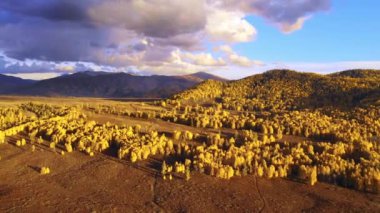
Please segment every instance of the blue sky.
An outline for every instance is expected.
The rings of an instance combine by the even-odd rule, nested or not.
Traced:
[[[182,75],[202,71],[213,73],[232,79],[240,78],[273,69],[291,69],[310,72],[328,73],[350,69],[380,69],[380,22],[380,1],[370,0],[184,0],[179,1],[165,0],[108,0],[86,1],[58,0],[0,0],[0,73],[25,78],[41,79],[88,70],[133,73],[137,75]]]
[[[364,69],[380,69],[380,14],[379,10],[380,6],[380,1],[365,0],[361,1],[351,0],[336,0],[331,2],[330,9],[312,14],[304,24],[301,29],[290,33],[285,33],[280,31],[263,17],[251,15],[246,18],[256,29],[258,33],[255,40],[251,42],[238,43],[233,45],[234,50],[240,54],[248,57],[252,59],[263,61],[266,65],[261,67],[254,67],[248,70],[241,70],[231,73],[227,73],[223,71],[217,71],[214,73],[234,79],[276,68],[286,68],[304,71],[322,73],[328,73],[351,69],[363,68]]]
[[[310,62],[362,61],[373,61],[380,60],[380,1],[368,0],[337,0],[332,2],[331,10],[322,12],[316,14],[306,22],[301,30],[288,34],[284,34],[269,24],[261,17],[251,16],[247,19],[255,26],[259,33],[256,41],[249,43],[239,44],[234,47],[241,54],[264,61]]]

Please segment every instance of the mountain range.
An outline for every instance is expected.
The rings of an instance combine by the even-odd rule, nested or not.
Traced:
[[[26,80],[19,78],[4,75],[0,75],[0,94],[15,95],[48,96],[91,97],[118,98],[166,98],[174,96],[187,99],[195,99],[199,96],[216,98],[228,101],[233,100],[241,102],[258,99],[268,106],[275,105],[286,99],[290,104],[298,107],[307,106],[318,107],[322,105],[339,104],[348,106],[368,102],[379,101],[380,93],[380,70],[350,70],[324,75],[286,70],[272,70],[264,73],[250,76],[239,80],[229,81],[223,78],[203,72],[194,73],[189,75],[173,76],[156,75],[148,76],[140,76],[124,73],[117,73],[86,71],[39,81]]]
[[[18,89],[18,88],[22,88],[33,85],[36,81],[23,79],[16,77],[11,76],[3,75],[0,74],[0,94],[6,94]]]
[[[40,96],[60,96],[83,97],[127,98],[166,98],[194,86],[203,81],[211,79],[221,81],[226,81],[226,79],[203,72],[194,73],[189,75],[175,76],[154,75],[150,76],[140,76],[124,73],[115,73],[103,72],[85,71],[44,80],[38,81],[25,80],[20,78],[12,77],[4,75],[0,75],[0,81],[1,85],[0,90],[1,94],[21,95]]]

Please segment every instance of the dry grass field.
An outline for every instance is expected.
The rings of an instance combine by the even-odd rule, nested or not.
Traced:
[[[362,192],[326,183],[318,183],[312,187],[301,181],[296,181],[285,178],[268,179],[254,175],[235,177],[228,180],[217,178],[198,172],[191,172],[191,177],[188,181],[182,174],[173,174],[173,180],[163,180],[161,170],[163,156],[159,154],[149,156],[147,159],[133,163],[129,160],[118,158],[114,147],[110,147],[91,156],[79,151],[62,154],[65,148],[59,145],[51,149],[47,140],[37,144],[28,138],[25,146],[17,146],[17,140],[27,137],[23,131],[12,136],[6,138],[6,143],[0,145],[0,212],[45,212],[49,211],[78,212],[98,211],[105,212],[301,212],[380,212],[380,199],[377,194]],[[189,131],[203,135],[214,134],[219,131],[223,134],[234,134],[230,129],[217,130],[204,128],[197,128],[153,118],[135,118],[127,116],[104,113],[96,113],[89,108],[104,105],[125,110],[159,112],[163,108],[150,102],[143,102],[123,100],[112,100],[85,98],[51,98],[29,97],[0,97],[0,108],[12,107],[30,102],[37,104],[80,106],[88,120],[93,120],[100,124],[110,123],[114,124],[131,126],[140,125],[142,132],[157,131],[171,137],[172,131]],[[50,175],[40,175],[40,169],[43,165],[51,169]],[[286,136],[294,141],[303,139],[299,137]],[[191,144],[199,143],[195,140],[185,142]],[[180,141],[174,140],[175,146]],[[34,113],[29,111],[26,115]]]

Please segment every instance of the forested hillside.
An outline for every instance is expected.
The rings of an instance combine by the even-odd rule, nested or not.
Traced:
[[[311,73],[302,73],[286,70],[273,70],[262,74],[256,75],[232,82],[224,83],[212,81],[207,81],[196,87],[175,96],[174,99],[181,100],[192,100],[196,101],[203,100],[213,101],[208,98],[222,103],[228,108],[235,109],[239,108],[250,109],[262,109],[264,108],[273,110],[280,109],[294,109],[313,108],[330,106],[339,107],[352,107],[367,104],[370,99],[374,105],[379,94],[380,84],[378,77],[380,71],[355,71],[352,73],[350,71],[328,75],[322,75]],[[360,77],[350,77],[352,76],[362,76]]]
[[[173,106],[174,109],[158,116],[164,120],[201,128],[210,128],[221,131],[226,130],[235,131],[235,135],[224,138],[221,133],[209,137],[209,144],[189,155],[203,167],[207,165],[209,174],[226,178],[251,172],[257,175],[269,178],[282,177],[306,181],[313,185],[318,181],[328,182],[355,189],[376,192],[380,189],[380,98],[379,94],[380,84],[377,71],[352,71],[329,75],[322,75],[284,70],[275,70],[231,82],[207,81],[160,103],[163,106]]]

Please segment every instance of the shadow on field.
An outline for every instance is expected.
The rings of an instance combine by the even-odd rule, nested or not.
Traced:
[[[111,161],[112,161],[125,165],[130,166],[134,168],[144,172],[151,177],[155,177],[158,172],[160,172],[161,168],[161,165],[159,161],[157,160],[156,160],[159,165],[160,166],[153,166],[155,167],[149,166],[151,163],[149,161],[151,161],[150,157],[148,161],[148,163],[143,161],[139,162],[133,163],[125,159],[119,159],[118,156],[118,149],[113,143],[109,148],[103,151],[101,157],[102,157]]]

